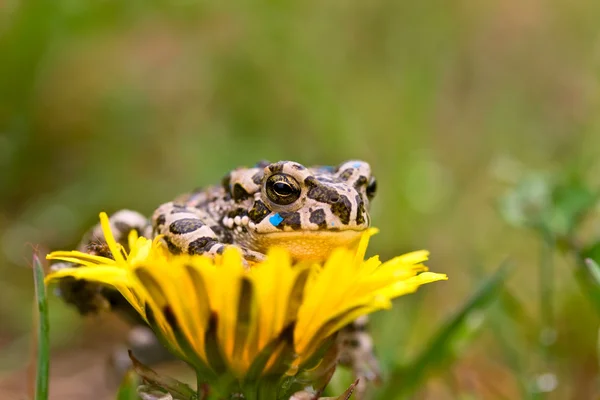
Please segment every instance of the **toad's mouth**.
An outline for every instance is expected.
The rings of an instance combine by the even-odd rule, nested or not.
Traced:
[[[364,230],[348,230],[340,231],[323,230],[319,231],[304,231],[282,232],[275,232],[261,235],[255,242],[256,250],[265,253],[268,248],[276,246],[287,249],[295,260],[300,260],[323,261],[331,254],[332,250],[338,247],[352,248],[356,246]]]

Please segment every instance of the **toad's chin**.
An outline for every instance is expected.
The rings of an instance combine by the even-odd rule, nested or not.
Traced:
[[[261,252],[266,252],[268,248],[276,246],[287,249],[290,253],[293,259],[298,260],[323,261],[331,254],[332,250],[338,247],[342,247],[351,248],[356,246],[361,236],[364,231],[360,230],[329,231],[324,230],[322,231],[309,231],[275,232],[262,235],[260,239],[255,243],[259,248],[256,249]]]

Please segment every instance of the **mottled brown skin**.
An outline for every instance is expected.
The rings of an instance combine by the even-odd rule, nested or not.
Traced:
[[[351,246],[357,242],[361,233],[370,226],[369,204],[375,193],[376,188],[369,164],[361,161],[347,161],[336,167],[307,167],[292,161],[281,161],[276,163],[260,163],[250,168],[238,168],[227,174],[220,185],[194,191],[162,205],[154,212],[150,222],[141,214],[126,210],[120,211],[111,216],[110,222],[117,241],[125,242],[128,232],[134,229],[148,238],[161,234],[171,253],[180,253],[213,255],[222,253],[227,246],[239,247],[248,263],[263,260],[267,249],[274,245],[287,248],[296,260],[325,260],[334,247]],[[369,380],[376,379],[379,373],[376,360],[373,356],[371,339],[366,332],[366,317],[340,332],[338,342],[341,362],[352,367],[357,376]],[[102,248],[103,236],[100,226],[96,226],[82,243],[81,250],[96,251]],[[61,287],[65,296],[81,310],[93,311],[91,298],[78,300],[71,294],[76,287],[72,282]],[[97,298],[108,297],[102,291]]]
[[[170,249],[175,253],[212,254],[220,253],[228,245],[233,245],[241,249],[249,262],[262,259],[268,248],[274,245],[286,247],[296,259],[324,260],[333,248],[341,246],[350,246],[370,224],[368,209],[371,191],[374,184],[369,165],[359,161],[349,161],[335,168],[325,167],[307,168],[293,161],[283,161],[277,163],[260,165],[252,168],[240,168],[228,173],[220,186],[215,186],[185,195],[158,208],[152,218],[153,235],[162,234]]]

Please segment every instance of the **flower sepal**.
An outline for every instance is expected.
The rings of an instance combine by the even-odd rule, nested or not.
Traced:
[[[289,400],[348,400],[354,392],[358,384],[358,379],[352,384],[351,384],[345,392],[340,395],[336,397],[318,397],[318,394],[310,391],[304,390],[296,393],[289,398]]]
[[[129,356],[132,362],[132,366],[135,372],[141,377],[142,381],[146,383],[142,389],[143,390],[149,390],[154,393],[158,391],[163,391],[171,395],[171,398],[175,400],[197,400],[201,395],[202,388],[199,388],[198,392],[194,390],[188,385],[173,378],[159,375],[155,371],[143,364],[133,356],[132,352],[129,350]]]

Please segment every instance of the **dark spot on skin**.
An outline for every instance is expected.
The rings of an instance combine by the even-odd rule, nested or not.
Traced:
[[[320,229],[325,229],[327,226],[326,218],[326,214],[324,210],[320,209],[314,211],[312,211],[310,215],[309,221],[319,226]]]
[[[114,224],[115,230],[114,235],[116,239],[123,238],[118,242],[122,242],[123,240],[127,241],[127,238],[130,231],[135,230],[138,234],[139,236],[141,228],[140,227],[136,227],[129,224],[123,221],[113,221],[113,226]]]
[[[59,285],[60,295],[64,301],[75,306],[81,315],[85,315],[90,314],[94,314],[106,307],[106,300],[100,295],[98,286],[89,282],[90,281],[81,280],[70,277],[66,277],[59,280]]]
[[[305,167],[301,165],[296,163],[292,163],[291,166],[292,168],[296,170],[301,171],[306,169]]]
[[[232,191],[232,195],[233,199],[237,202],[242,201],[247,199],[251,196],[250,195],[244,188],[240,183],[236,183],[233,187]]]
[[[344,344],[349,347],[354,348],[359,348],[360,346],[360,341],[356,339],[346,339],[345,341],[344,339]]]
[[[205,210],[209,201],[205,200],[206,201],[197,202],[193,207],[200,210]]]
[[[356,224],[359,225],[363,224],[365,221],[364,215],[366,211],[365,208],[364,202],[361,195],[356,195],[355,199],[356,201],[357,207]]]
[[[171,253],[177,255],[177,254],[181,254],[181,249],[174,244],[168,237],[164,237],[164,240],[167,245],[168,248]]]
[[[340,197],[338,192],[326,186],[321,184],[315,177],[309,176],[304,181],[306,185],[309,189],[307,193],[307,197],[323,203],[329,204],[333,205],[333,204],[337,203]]]
[[[226,174],[222,179],[221,184],[223,188],[227,191],[229,191],[230,187],[231,179],[231,174]]]
[[[263,171],[259,171],[252,176],[252,182],[259,186],[262,184],[262,180],[264,175],[264,172]]]
[[[221,255],[223,254],[226,247],[223,245],[221,245],[216,251],[217,254]]]
[[[233,236],[229,230],[220,225],[215,225],[210,227],[211,229],[220,240],[219,241],[223,243],[233,243]]]
[[[255,222],[253,223],[258,223],[262,221],[270,212],[270,211],[262,201],[258,200],[256,200],[253,207],[248,213],[248,215],[251,221]]]
[[[352,177],[354,170],[350,168],[348,168],[344,170],[339,174],[339,178],[344,181],[347,181]]]
[[[350,221],[351,207],[352,209],[351,203],[346,196],[339,196],[339,201],[334,204],[332,204],[331,209],[332,213],[337,216],[344,225],[347,225]]]
[[[131,228],[131,226],[125,222],[121,221],[112,221],[115,229],[118,231],[117,234],[120,233],[127,233]]]
[[[298,212],[280,212],[279,214],[283,219],[277,227],[278,229],[282,229],[287,226],[293,229],[293,230],[297,230],[301,228],[301,224],[300,215]]]
[[[228,218],[234,218],[237,216],[244,217],[242,216],[248,215],[246,209],[240,207],[238,208],[237,208],[228,212],[227,215]]]
[[[169,227],[169,231],[174,234],[184,234],[188,233],[193,232],[199,229],[204,225],[199,219],[191,218],[182,218],[184,219],[177,220],[171,223]]]
[[[368,328],[368,324],[364,323],[365,324],[360,324],[355,321],[351,323],[344,327],[344,332],[365,332]]]
[[[188,253],[192,255],[195,254],[202,254],[208,251],[214,244],[219,243],[214,238],[208,237],[201,237],[191,242],[188,247]]]
[[[371,177],[367,186],[366,187],[366,194],[369,200],[373,199],[377,191],[377,182],[375,178]]]
[[[282,162],[277,162],[279,163],[271,164],[269,167],[269,169],[273,174],[282,172],[283,170],[284,163]]]
[[[366,177],[362,175],[360,175],[354,184],[354,188],[357,190],[359,190],[364,187],[367,183],[368,181]]]
[[[157,227],[162,226],[165,224],[166,220],[166,218],[164,214],[162,214],[158,216],[156,220],[156,225]]]
[[[180,205],[173,205],[172,210],[171,208],[170,214],[185,213],[190,211],[187,208],[187,207]]]
[[[347,225],[350,221],[350,217],[352,206],[350,200],[345,196],[341,195],[336,191],[322,184],[312,176],[306,178],[305,181],[306,186],[309,187],[307,197],[323,203],[330,204],[332,213],[338,217],[343,224]]]

